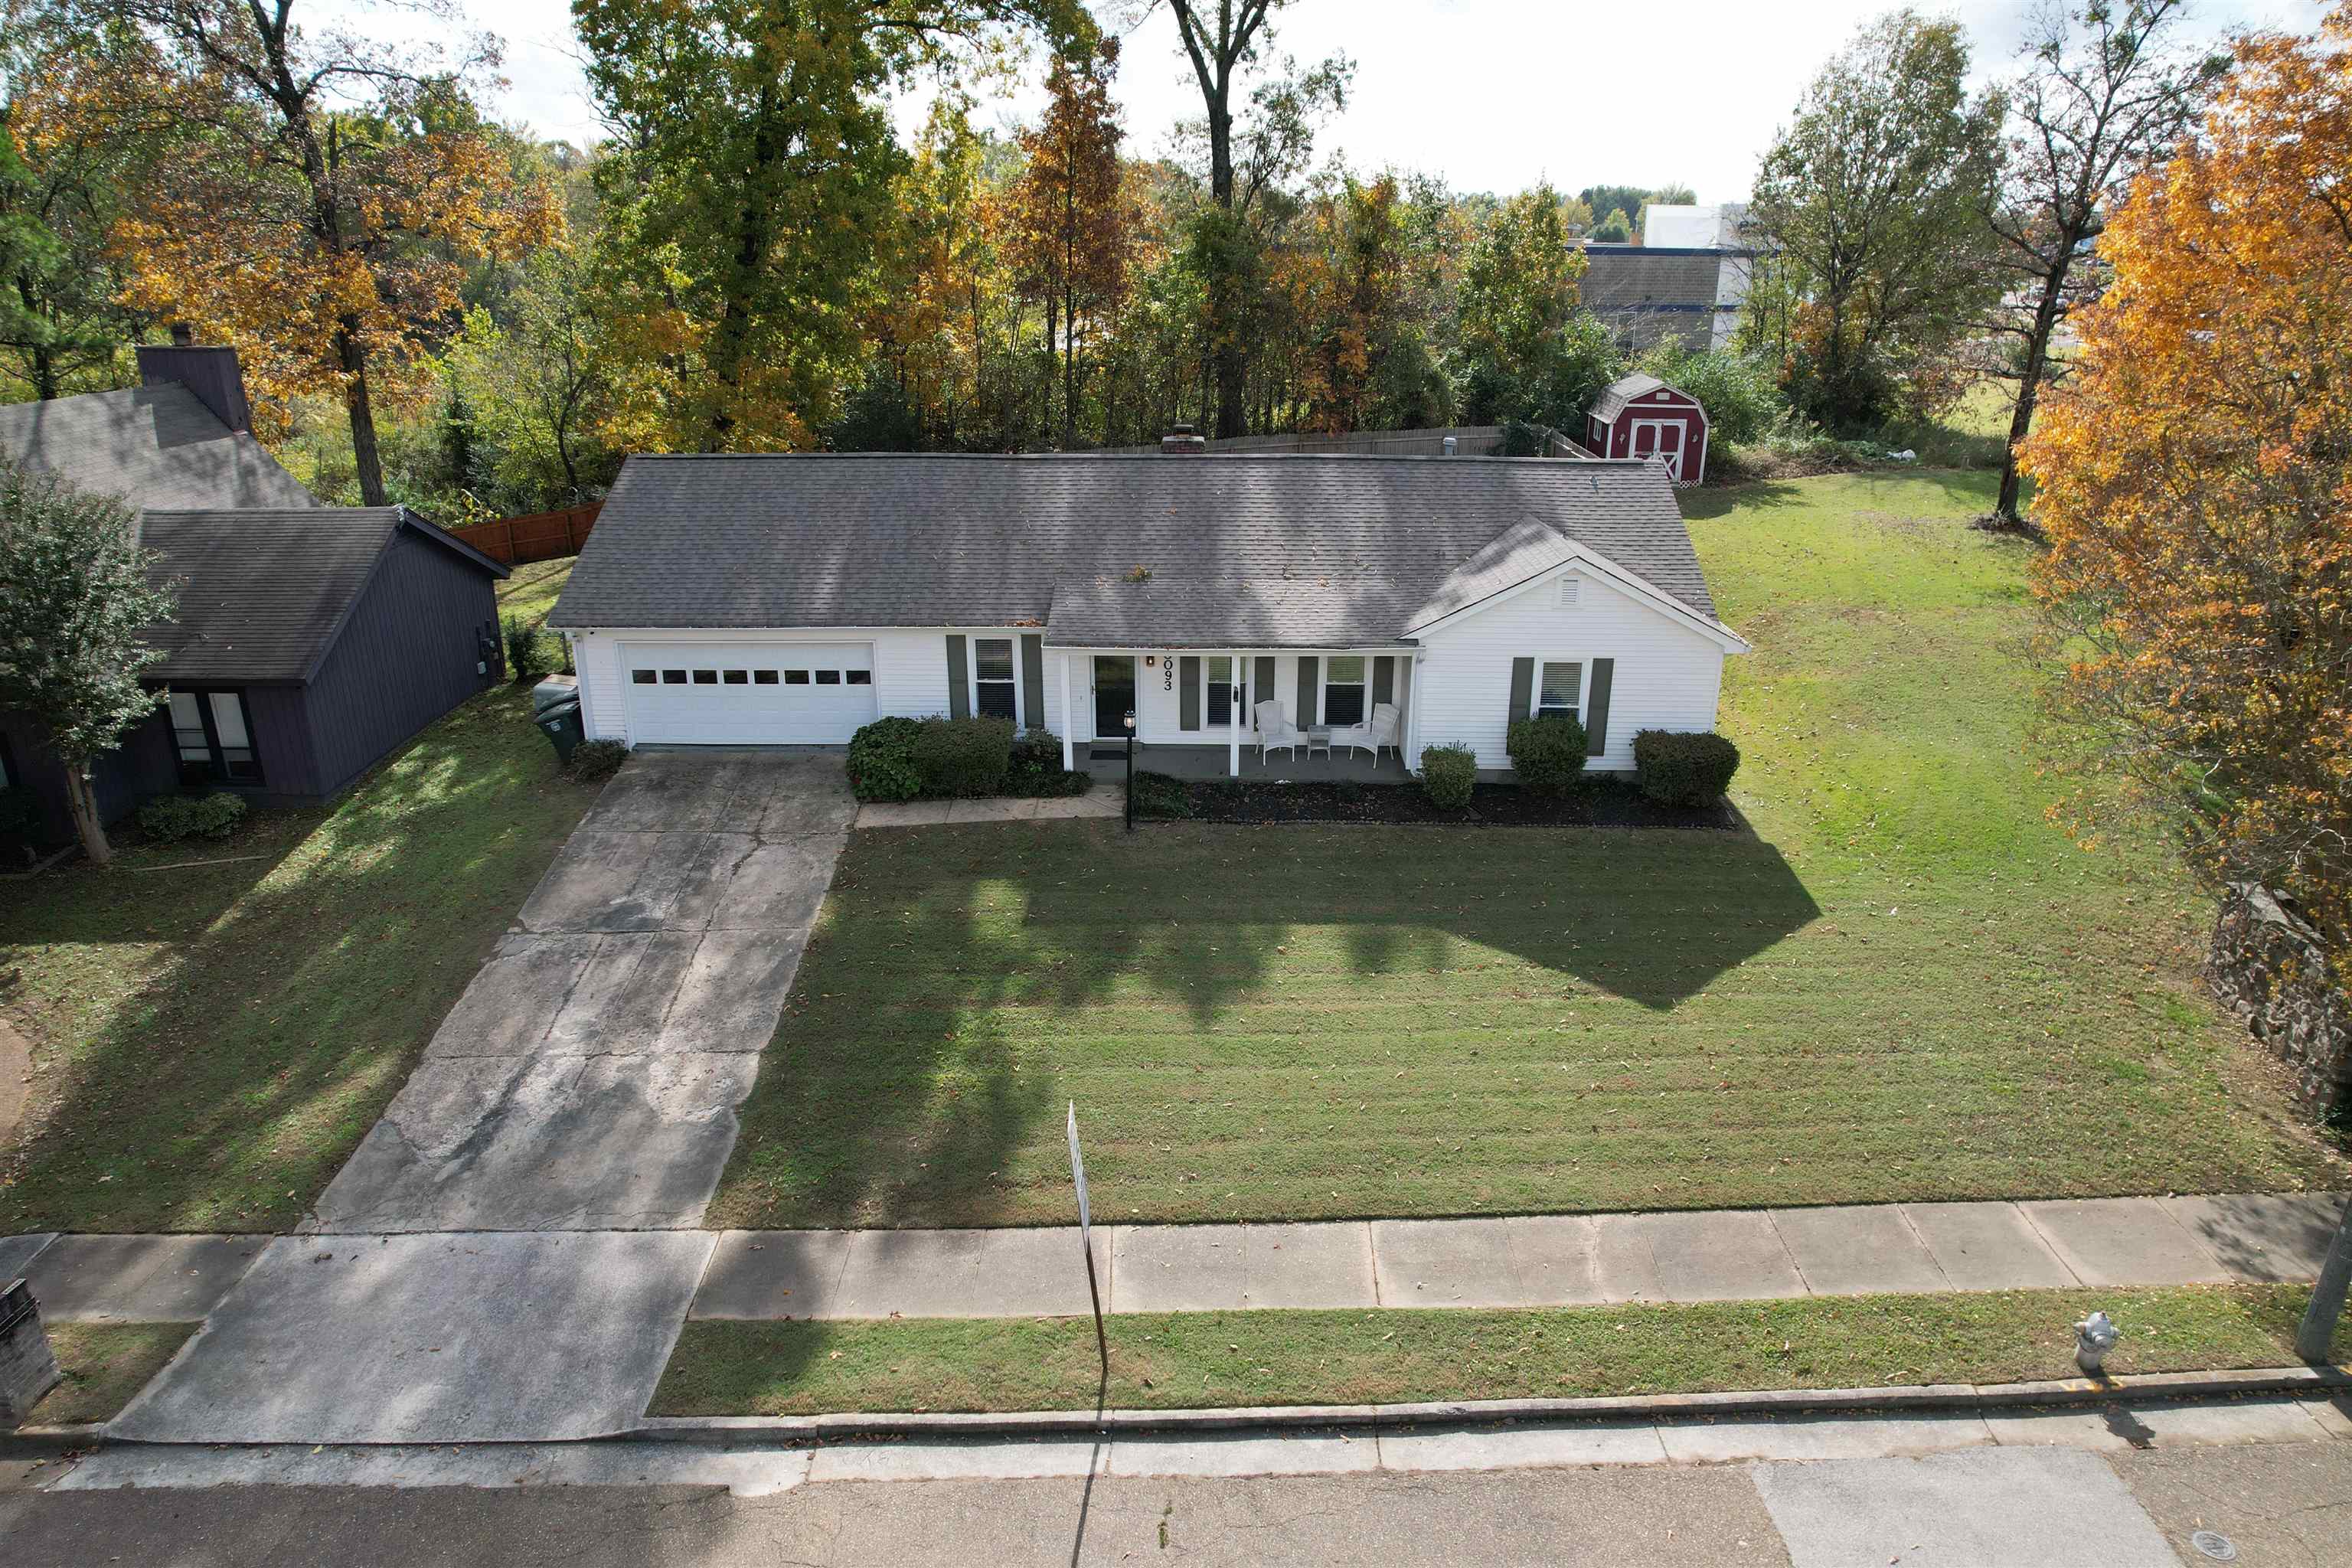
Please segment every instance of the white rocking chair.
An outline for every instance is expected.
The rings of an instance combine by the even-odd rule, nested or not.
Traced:
[[[1334,747],[1345,745],[1352,752],[1359,748],[1373,750],[1376,767],[1383,748],[1399,748],[1400,712],[1393,703],[1377,703],[1366,722],[1334,730],[1331,738]]]
[[[1307,737],[1289,723],[1278,701],[1269,700],[1256,703],[1254,709],[1261,764],[1269,748],[1289,749],[1295,761],[1299,747]]]

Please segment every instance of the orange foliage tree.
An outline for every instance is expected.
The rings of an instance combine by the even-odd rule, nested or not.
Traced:
[[[338,31],[308,34],[292,21],[292,0],[110,0],[110,10],[144,35],[164,68],[127,75],[117,84],[127,111],[166,112],[180,131],[114,235],[128,274],[125,300],[152,315],[184,320],[240,347],[254,387],[268,399],[327,391],[347,408],[362,497],[371,506],[386,502],[373,417],[377,382],[400,383],[457,325],[459,290],[469,261],[512,258],[561,234],[562,215],[546,184],[520,174],[508,140],[480,117],[460,78]],[[486,42],[476,63],[493,62]]]
[[[1121,131],[1110,92],[1118,58],[1117,38],[1106,38],[1088,59],[1055,58],[1047,77],[1048,108],[1041,123],[1017,138],[1028,163],[1003,205],[1009,256],[1023,291],[1046,305],[1045,345],[1061,353],[1063,389],[1062,442],[1066,448],[1076,446],[1081,340],[1118,306],[1126,292],[1132,216],[1122,198]]]
[[[2160,805],[2183,826],[2195,867],[2211,879],[2257,879],[2293,894],[2340,942],[2352,930],[2352,12],[2335,10],[2319,39],[2259,36],[2242,42],[2200,139],[2138,180],[2100,241],[2114,279],[2104,299],[2081,318],[2082,360],[2021,455],[2039,489],[2032,514],[2051,541],[2031,580],[2069,658],[2053,692],[2060,713],[2092,726],[2101,760],[2136,784],[2126,800]]]

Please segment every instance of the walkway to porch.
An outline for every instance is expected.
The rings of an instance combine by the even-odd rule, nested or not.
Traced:
[[[1345,780],[1366,784],[1405,784],[1410,778],[1396,747],[1383,750],[1376,765],[1370,752],[1337,747],[1330,756],[1308,756],[1303,745],[1295,753],[1277,747],[1261,763],[1257,748],[1253,744],[1242,748],[1239,777],[1248,782],[1330,782]],[[1210,780],[1228,778],[1228,750],[1224,746],[1139,744],[1135,747],[1135,766],[1139,772],[1154,772],[1188,780]],[[1104,742],[1076,747],[1076,766],[1092,772],[1097,780],[1118,780],[1125,756],[1123,742]]]

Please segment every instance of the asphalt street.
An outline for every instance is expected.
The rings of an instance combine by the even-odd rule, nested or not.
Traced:
[[[1817,1462],[1270,1478],[816,1483],[747,1497],[720,1487],[611,1485],[439,1488],[226,1486],[195,1489],[38,1491],[42,1472],[0,1463],[0,1536],[10,1568],[127,1563],[165,1568],[372,1563],[582,1568],[683,1564],[939,1565],[1287,1563],[1655,1565],[1790,1564],[1792,1568],[2081,1568],[2204,1565],[2190,1532],[2210,1530],[2234,1543],[2240,1563],[2316,1567],[2352,1562],[2352,1443],[2326,1441],[2095,1453],[2069,1446]]]

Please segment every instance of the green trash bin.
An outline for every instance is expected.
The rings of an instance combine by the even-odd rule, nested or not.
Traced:
[[[573,752],[585,737],[578,700],[574,699],[555,704],[536,713],[535,722],[549,738],[557,753],[560,766],[568,766]]]

